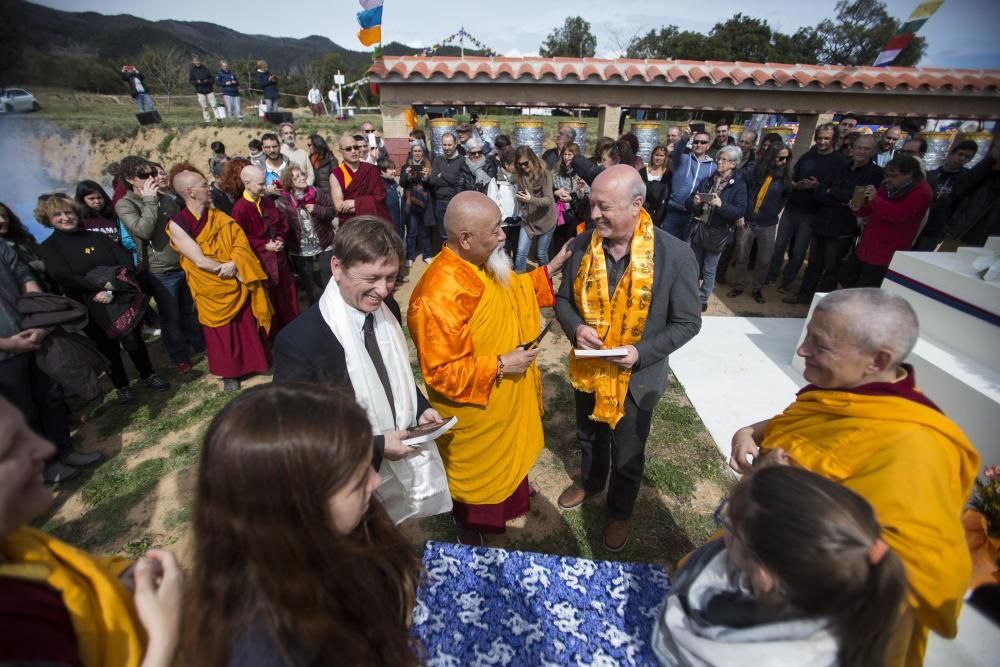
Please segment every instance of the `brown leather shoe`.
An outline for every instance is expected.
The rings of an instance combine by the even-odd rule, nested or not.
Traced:
[[[573,483],[562,492],[557,500],[557,503],[560,509],[567,510],[573,509],[579,506],[588,499],[600,494],[602,492],[595,492],[589,493],[579,484]]]
[[[606,550],[615,553],[622,551],[627,543],[629,535],[629,524],[627,520],[621,520],[609,519],[605,526],[603,534],[603,545]]]

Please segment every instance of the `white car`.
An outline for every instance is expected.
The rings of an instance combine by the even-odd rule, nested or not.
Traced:
[[[0,109],[4,112],[27,112],[38,111],[42,108],[35,97],[30,93],[22,89],[14,88],[7,88],[5,89],[0,89]]]

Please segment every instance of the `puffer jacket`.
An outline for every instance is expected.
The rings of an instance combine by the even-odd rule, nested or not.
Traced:
[[[156,195],[141,197],[131,191],[116,203],[115,211],[121,221],[138,245],[138,253],[141,264],[148,259],[148,271],[159,272],[180,270],[179,255],[170,245],[166,229],[166,225],[174,215],[178,213],[178,205],[171,195]]]

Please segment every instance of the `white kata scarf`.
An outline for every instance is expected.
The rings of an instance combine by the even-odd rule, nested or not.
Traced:
[[[395,423],[386,393],[364,344],[363,335],[342,296],[335,280],[331,279],[319,300],[321,316],[344,348],[347,371],[358,403],[365,411],[376,435],[391,431],[404,430],[416,424],[416,389],[409,363],[409,352],[402,328],[384,302],[374,314],[375,339],[388,340],[388,347],[379,344],[393,396],[396,417]],[[410,517],[430,516],[451,510],[452,504],[443,465],[435,443],[431,441],[421,445],[421,454],[399,461],[384,460],[380,469],[382,482],[377,492],[390,517],[398,524]]]

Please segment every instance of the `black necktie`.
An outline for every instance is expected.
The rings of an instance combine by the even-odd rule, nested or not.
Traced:
[[[393,395],[387,371],[376,339],[374,327],[374,315],[370,313],[366,315],[363,330],[365,347],[372,361],[383,387],[392,412],[394,425],[395,425],[396,416]]]

